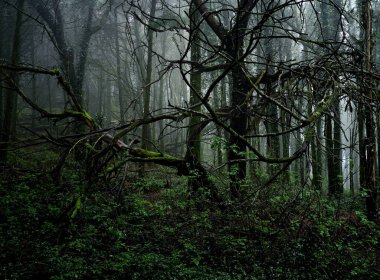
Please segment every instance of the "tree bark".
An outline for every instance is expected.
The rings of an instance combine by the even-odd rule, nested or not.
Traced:
[[[4,43],[5,32],[5,27],[4,12],[5,8],[3,7],[4,6],[0,7],[0,33],[4,35],[0,37],[0,59],[5,59],[5,50],[6,46]],[[3,129],[4,109],[4,101],[5,99],[3,93],[3,83],[0,75],[0,140],[2,140],[3,136]]]
[[[31,34],[30,35],[30,53],[31,61],[32,65],[35,65],[35,45],[34,30],[30,30]],[[35,103],[37,103],[37,91],[36,78],[35,74],[33,74],[32,79],[32,90],[31,88],[32,101]],[[35,128],[36,112],[35,110],[32,110],[31,119],[31,126],[32,130]]]
[[[119,34],[118,25],[117,12],[115,15],[115,40],[116,54],[117,74],[117,82],[118,94],[119,104],[120,120],[121,124],[125,124],[125,113],[126,115],[125,106],[124,94],[123,90],[121,76],[121,60],[120,55]]]
[[[159,82],[159,96],[158,100],[159,106],[163,115],[164,111],[162,108],[164,108],[164,96],[168,92],[164,90],[164,85],[165,79],[162,77]],[[165,148],[164,125],[164,120],[160,120],[158,123],[159,130],[159,134],[161,135],[159,142],[159,148],[161,152],[165,152]],[[166,33],[163,33],[161,38],[161,42],[162,56],[166,58],[166,41],[167,37]],[[164,69],[164,65],[162,65],[161,71],[165,70]]]
[[[101,25],[93,26],[94,9],[97,1],[89,1],[87,14],[84,21],[84,26],[79,43],[79,50],[77,54],[77,59],[76,59],[73,46],[70,45],[66,38],[65,33],[63,17],[59,2],[52,10],[52,8],[40,0],[30,0],[31,5],[35,8],[41,17],[46,23],[49,28],[52,32],[55,42],[59,50],[59,55],[66,78],[69,82],[76,96],[77,105],[83,107],[83,94],[82,90],[87,60],[89,45],[92,35],[96,33],[101,27]]]
[[[312,164],[313,172],[313,185],[317,190],[321,191],[322,189],[322,166],[323,168],[322,159],[322,147],[321,143],[322,125],[321,120],[318,120],[316,124],[316,136],[312,143],[312,150],[313,166]]]
[[[143,112],[144,118],[149,117],[150,111],[150,101],[151,89],[152,75],[153,53],[153,30],[148,27],[147,34],[147,53],[146,74],[144,84],[143,107]],[[145,124],[142,128],[142,147],[145,149],[149,149],[151,145],[151,133],[149,124]],[[149,18],[150,17],[148,24],[150,27],[153,24],[156,11],[156,6],[157,0],[152,0],[151,3]]]
[[[5,103],[3,125],[3,132],[2,137],[0,140],[0,163],[4,165],[7,161],[8,149],[10,140],[15,136],[17,117],[17,94],[13,91],[11,86],[6,90],[5,99]],[[13,38],[13,42],[11,58],[11,64],[16,65],[18,64],[20,56],[21,40],[21,35],[22,19],[23,15],[22,11],[24,6],[25,0],[17,0],[16,6],[17,10],[14,33]],[[17,74],[10,73],[10,76],[17,84],[18,80]]]
[[[203,18],[208,24],[223,45],[228,56],[228,61],[231,65],[232,88],[231,91],[231,105],[230,128],[237,134],[230,134],[228,145],[229,143],[228,160],[228,167],[230,176],[230,193],[232,198],[236,199],[240,197],[240,186],[246,175],[246,143],[236,135],[245,136],[247,131],[248,117],[248,108],[246,100],[248,93],[251,88],[250,84],[246,77],[241,60],[244,58],[245,51],[244,48],[244,39],[247,26],[250,18],[251,12],[256,5],[258,1],[250,1],[246,0],[238,2],[238,6],[236,10],[236,21],[233,27],[227,30],[219,18],[207,9],[204,1],[200,0],[193,0],[197,7]]]
[[[369,220],[375,220],[377,213],[377,197],[375,168],[376,156],[376,146],[374,130],[375,126],[372,110],[370,102],[373,100],[374,96],[373,90],[374,84],[370,77],[366,77],[364,80],[365,85],[363,95],[367,98],[367,102],[363,106],[363,115],[366,137],[361,139],[362,143],[362,153],[361,157],[362,161],[364,178],[362,180],[363,185],[361,186],[365,192],[366,196],[366,204],[367,216]],[[364,29],[364,69],[369,73],[373,72],[373,36],[372,19],[371,0],[362,0],[362,22]]]
[[[189,190],[192,192],[196,192],[200,186],[198,180],[199,171],[194,168],[198,167],[201,159],[201,134],[202,128],[200,124],[201,118],[196,115],[191,115],[187,132],[187,145],[186,158],[194,172],[193,176],[189,177],[188,184]],[[200,32],[199,28],[200,20],[200,15],[195,5],[192,0],[190,7],[190,33],[191,55],[191,62],[199,63],[201,59],[200,46],[201,42],[199,36]],[[201,73],[192,71],[190,74],[190,102],[191,110],[198,112],[201,110],[200,99],[202,88],[202,80]]]

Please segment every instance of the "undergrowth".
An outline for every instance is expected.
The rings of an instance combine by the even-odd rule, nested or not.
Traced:
[[[13,164],[3,168],[0,177],[0,258],[2,279],[258,279],[380,279],[380,273],[380,235],[379,226],[367,220],[361,209],[361,197],[353,197],[330,201],[311,188],[301,190],[296,187],[276,186],[264,190],[251,186],[242,201],[228,201],[221,207],[202,197],[192,198],[187,191],[186,180],[164,170],[152,174],[142,180],[135,176],[127,176],[124,185],[112,185],[112,180],[107,184],[102,179],[87,187],[78,213],[74,218],[70,218],[71,207],[83,182],[72,164],[67,167],[64,183],[60,186],[54,185],[49,173],[51,162],[57,158],[56,154],[43,152],[42,155],[28,155],[29,161],[14,157]],[[38,165],[30,157],[39,157]]]

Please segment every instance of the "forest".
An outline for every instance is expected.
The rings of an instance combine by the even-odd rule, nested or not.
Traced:
[[[370,0],[0,0],[0,279],[380,279],[380,213],[378,193],[380,180],[380,1]]]

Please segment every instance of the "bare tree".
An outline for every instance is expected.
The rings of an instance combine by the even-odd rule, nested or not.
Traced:
[[[14,93],[11,86],[8,85],[8,89],[5,93],[4,112],[2,127],[3,131],[0,135],[0,163],[5,163],[7,160],[7,154],[9,142],[15,135],[17,115],[17,94]],[[13,42],[12,47],[11,58],[10,62],[13,64],[18,64],[20,57],[20,49],[22,40],[21,36],[21,32],[23,12],[22,11],[26,0],[18,0],[16,4],[17,12],[13,37]],[[18,79],[17,75],[11,74],[11,78],[17,83]],[[5,73],[0,72],[2,77]]]

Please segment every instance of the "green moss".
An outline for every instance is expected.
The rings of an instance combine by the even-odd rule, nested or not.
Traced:
[[[158,152],[150,151],[145,149],[139,148],[135,148],[131,153],[132,155],[143,158],[150,159],[155,159],[155,160],[159,159],[163,161],[177,161],[181,160],[177,158],[169,155]]]
[[[77,111],[66,109],[64,113],[65,115],[65,113],[72,117],[82,119],[85,123],[86,121],[87,125],[91,128],[95,128],[99,126],[97,124],[96,122],[91,116],[90,114],[83,110],[84,111]]]
[[[52,69],[53,74],[57,76],[61,75],[60,74],[60,72],[59,68],[56,68]]]
[[[87,111],[83,111],[82,114],[83,118],[94,124],[95,124],[95,121]]]
[[[163,157],[163,154],[158,152],[155,152],[147,150],[140,148],[136,148],[135,151],[143,157]]]
[[[70,216],[71,219],[73,219],[77,216],[78,212],[81,208],[81,197],[83,196],[79,196],[76,201],[74,209],[71,215]]]
[[[94,153],[99,153],[100,151],[94,148],[95,147],[88,143],[85,143],[85,147],[89,150]]]

